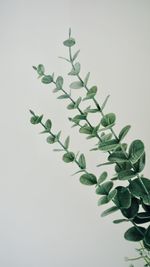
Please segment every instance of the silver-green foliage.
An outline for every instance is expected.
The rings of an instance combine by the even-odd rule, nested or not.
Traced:
[[[75,39],[71,35],[71,30],[69,30],[69,38],[62,43],[68,48],[69,58],[62,58],[72,65],[68,75],[76,78],[70,85],[70,90],[68,93],[64,87],[64,80],[62,76],[59,76],[54,79],[54,74],[45,74],[45,68],[41,63],[37,67],[33,67],[36,71],[42,83],[49,85],[50,84],[54,85],[53,93],[61,93],[57,98],[61,100],[68,100],[67,109],[76,111],[76,115],[68,119],[73,123],[73,127],[79,127],[79,132],[86,135],[86,139],[94,138],[98,141],[95,147],[91,149],[108,153],[106,163],[101,163],[97,166],[114,165],[115,175],[109,178],[107,171],[103,171],[98,178],[91,171],[87,171],[87,165],[85,156],[83,153],[75,155],[75,153],[70,150],[70,137],[68,136],[63,143],[60,139],[61,131],[56,134],[52,133],[52,124],[51,120],[47,120],[44,124],[43,119],[43,115],[39,116],[30,110],[32,116],[30,122],[35,125],[40,123],[45,130],[41,133],[48,134],[46,138],[48,144],[58,143],[61,147],[61,149],[54,149],[54,151],[62,151],[63,153],[62,159],[66,163],[75,163],[78,167],[76,174],[82,172],[79,180],[82,184],[96,187],[96,194],[101,195],[100,199],[98,201],[98,205],[104,205],[112,202],[113,206],[106,209],[101,215],[103,217],[108,215],[116,211],[120,210],[121,214],[124,217],[114,221],[115,224],[127,222],[133,225],[124,234],[125,239],[131,241],[142,241],[142,244],[146,250],[150,250],[150,226],[145,226],[145,223],[150,222],[150,180],[141,173],[144,169],[146,156],[144,144],[140,139],[133,140],[130,145],[122,142],[128,133],[131,127],[130,124],[122,128],[118,135],[115,133],[114,126],[116,122],[116,116],[113,112],[104,114],[104,109],[107,103],[109,96],[106,97],[101,106],[96,99],[98,89],[96,85],[88,86],[90,74],[88,71],[84,79],[80,76],[81,64],[77,60],[80,50],[75,51],[72,56],[72,48],[76,43]],[[89,118],[89,113],[98,113],[100,117],[98,125],[93,125]],[[71,90],[77,90],[85,90],[85,97],[78,96],[78,99],[73,99],[71,95]],[[82,101],[91,101],[91,105],[82,110],[81,105]],[[143,256],[144,261],[150,266],[150,257],[145,258]],[[114,183],[118,180],[122,182],[123,186],[118,186]],[[124,185],[125,179],[128,184]]]

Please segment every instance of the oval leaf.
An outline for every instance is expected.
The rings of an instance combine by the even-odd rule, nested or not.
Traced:
[[[76,81],[70,84],[70,88],[75,89],[79,89],[83,87],[83,83],[80,81]]]
[[[98,186],[96,189],[96,194],[104,195],[108,195],[109,191],[111,190],[113,186],[113,182],[111,181],[110,181],[103,183],[103,184]]]
[[[41,82],[42,80],[42,83],[46,84],[50,84],[53,80],[52,76],[50,75],[46,75],[42,78]]]
[[[63,42],[64,45],[68,47],[73,47],[71,46],[75,45],[75,39],[74,38],[70,38],[66,40]]]
[[[67,163],[73,162],[75,158],[75,156],[73,152],[68,152],[64,154],[63,157],[63,161]]]
[[[119,136],[119,141],[123,140],[124,138],[127,134],[131,127],[132,126],[128,125],[126,126],[120,131]]]
[[[91,173],[87,173],[83,174],[80,178],[80,182],[85,185],[93,185],[97,183],[97,181],[96,176]]]
[[[130,161],[134,164],[140,159],[144,152],[144,145],[142,141],[140,140],[134,140],[131,144],[129,150],[129,157]]]
[[[114,123],[116,120],[116,115],[113,113],[108,113],[110,114],[106,114],[101,120],[101,123],[103,127],[106,127],[112,124],[114,124]]]
[[[136,227],[138,228],[134,227],[129,228],[127,231],[126,231],[124,235],[125,239],[129,241],[133,241],[135,242],[143,240],[145,231],[146,231],[145,228],[141,227]]]

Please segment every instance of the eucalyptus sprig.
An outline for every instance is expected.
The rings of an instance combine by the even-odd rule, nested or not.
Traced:
[[[98,89],[96,85],[88,86],[90,74],[88,71],[84,79],[80,76],[81,64],[77,60],[80,50],[76,50],[73,54],[72,49],[76,43],[75,39],[71,35],[71,29],[69,29],[69,37],[62,43],[68,48],[69,58],[61,57],[71,64],[71,69],[67,75],[77,78],[71,83],[67,91],[64,87],[64,80],[62,76],[58,76],[55,80],[54,74],[45,74],[45,67],[41,64],[33,67],[36,71],[42,83],[54,86],[53,93],[61,93],[57,98],[60,100],[68,100],[67,110],[76,110],[77,114],[73,117],[69,117],[69,121],[73,123],[73,127],[78,126],[80,133],[87,135],[87,139],[95,138],[98,142],[94,148],[91,148],[91,151],[99,150],[108,154],[107,161],[96,166],[114,165],[115,171],[115,176],[108,179],[108,173],[104,170],[98,178],[92,173],[86,170],[86,159],[83,153],[77,155],[69,149],[70,141],[69,135],[63,143],[60,139],[61,131],[56,134],[52,133],[52,123],[50,119],[43,123],[43,115],[37,116],[34,112],[30,110],[32,115],[31,120],[31,124],[41,124],[44,128],[43,133],[48,133],[47,142],[50,144],[57,143],[62,147],[54,150],[64,152],[62,159],[67,163],[74,162],[78,167],[76,174],[82,172],[79,181],[85,185],[95,185],[96,189],[96,194],[100,196],[98,203],[99,206],[112,202],[113,206],[106,209],[101,215],[102,217],[106,216],[115,211],[120,210],[122,217],[112,222],[116,224],[121,223],[129,223],[133,225],[124,234],[125,239],[129,241],[140,242],[141,248],[137,250],[141,255],[135,259],[143,259],[146,266],[150,266],[150,258],[149,254],[150,248],[150,226],[146,224],[150,222],[150,180],[144,177],[143,172],[145,165],[145,160],[146,156],[144,143],[138,139],[132,141],[130,145],[123,142],[131,127],[130,125],[125,125],[117,135],[114,129],[116,122],[116,116],[113,112],[104,114],[104,110],[109,98],[109,94],[105,99],[101,105],[97,102],[96,96]],[[71,95],[71,90],[79,90],[84,89],[86,93],[84,98],[80,96],[75,100]],[[100,114],[99,122],[97,125],[93,125],[89,117],[90,113],[96,113]],[[96,107],[91,109],[91,105],[82,110],[81,105],[83,101],[92,101]],[[123,185],[115,185],[117,181],[123,182]],[[124,186],[124,181],[128,181],[128,185]]]

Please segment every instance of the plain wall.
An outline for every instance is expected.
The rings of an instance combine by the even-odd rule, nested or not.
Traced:
[[[137,256],[135,249],[139,244],[130,243],[123,239],[124,231],[130,226],[126,224],[114,225],[111,221],[122,216],[118,213],[102,219],[99,214],[106,208],[97,206],[98,197],[94,192],[96,188],[83,186],[79,182],[79,175],[71,176],[78,168],[73,164],[65,164],[62,160],[62,154],[53,152],[53,148],[58,148],[57,145],[48,145],[45,140],[47,136],[38,134],[43,130],[40,126],[31,126],[29,109],[33,109],[38,114],[44,114],[44,119],[52,119],[54,133],[62,129],[62,141],[70,134],[71,138],[71,149],[75,152],[79,151],[85,153],[87,160],[87,169],[98,175],[104,170],[108,169],[110,179],[115,170],[107,168],[96,168],[97,164],[106,160],[106,156],[100,152],[88,152],[96,142],[95,140],[86,140],[84,135],[80,135],[77,128],[70,128],[71,125],[67,118],[75,114],[65,108],[69,100],[59,101],[52,92],[53,86],[41,84],[32,66],[43,62],[47,73],[64,76],[66,89],[74,78],[67,77],[70,67],[68,63],[59,59],[58,56],[67,56],[68,50],[62,44],[64,40],[68,38],[68,28],[72,27],[72,35],[76,38],[77,44],[73,50],[80,49],[81,74],[84,78],[87,72],[91,72],[89,86],[98,85],[98,100],[101,104],[109,93],[111,97],[104,112],[115,112],[117,117],[116,133],[125,125],[131,124],[132,128],[126,140],[130,142],[135,139],[142,139],[145,144],[147,155],[147,165],[144,172],[145,177],[149,177],[150,168],[148,164],[150,156],[149,141],[150,132],[149,121],[150,77],[149,73],[150,61],[150,0],[120,0],[66,1],[5,0],[0,0],[0,59],[1,89],[0,106],[1,136],[0,140],[1,162],[0,207],[0,267],[100,267],[124,267],[130,265],[123,260],[125,256]],[[74,98],[85,94],[81,89],[72,93]],[[91,116],[89,120],[96,122],[95,117]],[[142,263],[135,265],[140,267]]]

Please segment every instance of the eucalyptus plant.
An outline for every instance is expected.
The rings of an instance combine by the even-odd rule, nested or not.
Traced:
[[[48,144],[52,144],[56,143],[61,147],[53,150],[63,152],[62,160],[66,163],[75,163],[78,168],[76,174],[80,174],[80,182],[84,185],[91,186],[95,186],[95,193],[99,196],[98,205],[106,205],[110,203],[113,205],[102,212],[101,217],[106,216],[119,210],[120,212],[120,218],[112,222],[116,224],[123,223],[129,224],[129,227],[124,234],[124,238],[129,241],[137,242],[140,246],[137,250],[139,257],[126,260],[134,260],[143,259],[143,266],[150,266],[150,184],[150,180],[143,175],[145,164],[146,155],[143,141],[138,139],[133,141],[128,145],[124,140],[131,127],[130,125],[124,126],[118,134],[114,131],[114,126],[116,122],[116,115],[112,113],[105,114],[104,110],[109,98],[108,95],[101,106],[96,99],[97,90],[97,86],[89,86],[89,81],[90,73],[86,74],[85,78],[82,78],[80,74],[81,66],[78,60],[77,60],[80,50],[73,52],[73,47],[75,47],[76,41],[71,35],[71,29],[69,29],[69,38],[63,42],[64,46],[68,49],[68,58],[60,57],[70,64],[71,69],[68,74],[76,79],[70,85],[69,91],[64,88],[64,80],[62,76],[54,78],[54,74],[46,74],[45,67],[41,64],[33,67],[37,73],[43,84],[53,86],[53,92],[59,94],[58,100],[68,100],[67,109],[76,112],[75,116],[69,117],[69,121],[73,123],[72,127],[79,127],[79,132],[86,135],[87,140],[93,138],[97,140],[97,144],[90,151],[101,151],[107,153],[107,159],[105,163],[101,162],[97,167],[112,165],[114,166],[115,176],[108,178],[108,171],[102,171],[98,178],[92,171],[87,169],[86,159],[84,153],[74,153],[70,148],[70,139],[69,135],[63,142],[61,139],[61,130],[57,134],[53,129],[51,119],[44,121],[42,115],[37,115],[30,109],[32,116],[30,120],[33,125],[40,124],[43,128],[42,134],[46,134],[46,140]],[[93,125],[89,118],[89,113],[95,113],[99,114],[99,124]],[[74,100],[71,94],[72,90],[85,90],[84,97],[79,96]],[[90,101],[94,104],[94,108],[89,105],[84,109],[82,109],[82,101],[85,103]],[[118,180],[122,185],[116,185]],[[125,180],[128,184],[125,186]]]

